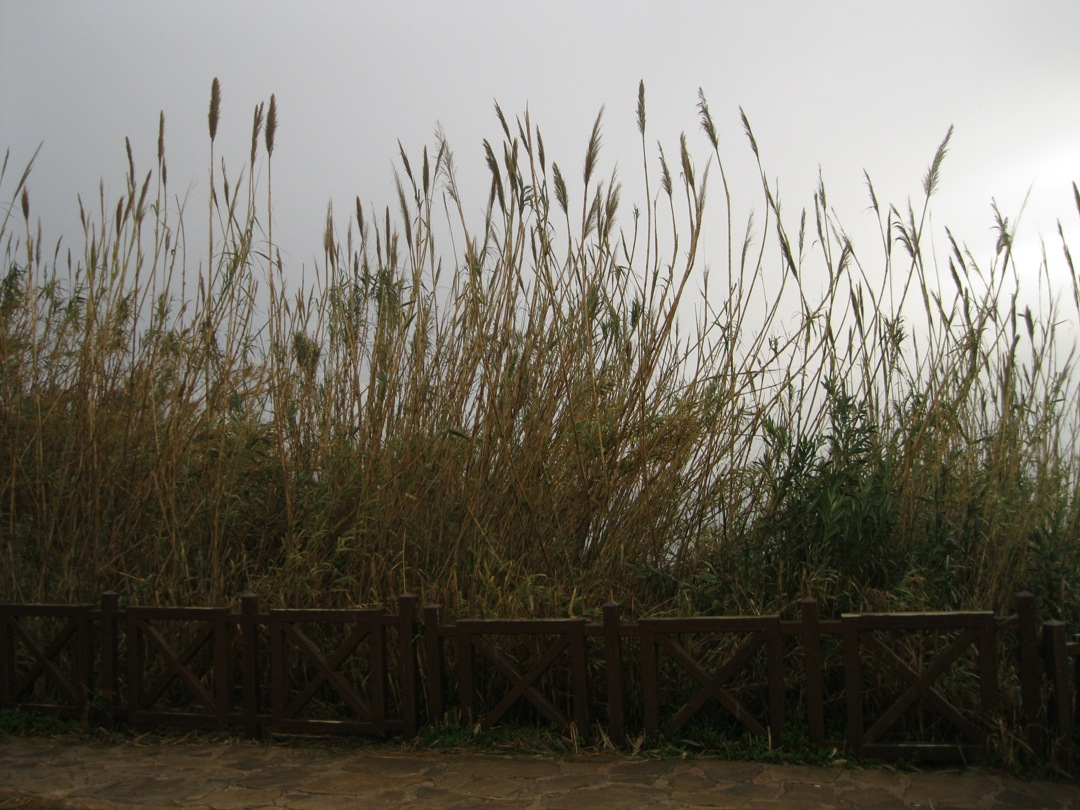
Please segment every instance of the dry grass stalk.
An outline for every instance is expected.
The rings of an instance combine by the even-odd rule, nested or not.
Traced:
[[[883,255],[870,263],[827,208],[824,182],[794,231],[761,170],[764,223],[748,220],[739,241],[717,130],[703,94],[697,110],[712,153],[699,172],[687,136],[680,140],[678,181],[659,148],[660,194],[643,202],[645,230],[619,231],[621,188],[614,173],[601,180],[601,115],[587,140],[579,211],[572,211],[568,183],[527,116],[511,122],[497,109],[503,142],[483,143],[491,182],[487,216],[477,224],[465,217],[451,150],[441,136],[416,173],[402,147],[397,207],[369,218],[359,200],[343,234],[329,209],[317,282],[290,292],[274,246],[270,166],[277,124],[276,99],[254,108],[248,187],[213,170],[221,91],[215,78],[210,95],[209,263],[197,271],[183,264],[181,212],[169,211],[161,117],[155,200],[129,160],[128,189],[115,207],[101,196],[96,214],[82,212],[85,248],[80,257],[44,256],[31,223],[26,171],[10,190],[24,217],[22,232],[6,213],[0,229],[6,252],[0,299],[0,507],[5,601],[87,599],[108,588],[141,602],[215,603],[252,589],[274,605],[379,603],[406,589],[476,615],[567,615],[618,599],[632,612],[787,611],[804,592],[820,596],[828,608],[1004,607],[1017,587],[1035,589],[1050,611],[1073,611],[1080,578],[1076,378],[1055,324],[1065,318],[1053,300],[1018,312],[1011,228],[999,214],[999,252],[981,265],[949,236],[948,277],[937,285],[925,223],[950,138],[942,141],[924,179],[921,211],[883,207],[866,181],[881,224]],[[722,178],[721,273],[701,276],[711,166]],[[261,133],[267,160],[266,212],[257,212],[256,147]],[[647,190],[653,187],[642,84],[637,109]],[[744,114],[742,124],[760,170],[759,146]]]

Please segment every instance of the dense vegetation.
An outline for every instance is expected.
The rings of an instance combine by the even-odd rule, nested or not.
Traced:
[[[0,600],[82,601],[110,588],[140,603],[215,604],[252,590],[270,604],[338,606],[382,602],[406,590],[470,615],[578,615],[614,598],[634,613],[788,611],[804,593],[822,598],[825,609],[1007,608],[1018,588],[1036,592],[1043,615],[1080,619],[1078,383],[1065,337],[1079,319],[1049,297],[1038,312],[1020,306],[1009,221],[997,216],[997,251],[979,260],[948,233],[929,234],[927,213],[950,138],[933,154],[917,206],[882,205],[866,178],[882,241],[870,251],[849,241],[819,189],[799,220],[790,221],[762,172],[759,221],[736,221],[715,125],[703,95],[698,110],[709,154],[695,160],[686,136],[667,153],[649,148],[643,86],[637,99],[646,198],[626,217],[616,176],[600,175],[601,118],[592,129],[580,178],[553,161],[529,116],[510,121],[497,109],[502,145],[483,144],[491,177],[486,218],[470,223],[447,142],[410,158],[402,149],[397,207],[373,214],[358,202],[346,225],[329,213],[316,282],[289,288],[271,228],[275,101],[256,107],[247,172],[231,179],[211,168],[209,198],[203,212],[170,208],[162,121],[155,169],[142,174],[130,159],[126,193],[83,210],[82,252],[49,254],[22,174],[4,163],[0,186],[9,204],[0,215]],[[199,216],[209,224],[209,245],[185,244],[182,218]],[[211,167],[221,102],[216,80],[209,115]],[[705,275],[699,255],[706,240],[724,257]],[[748,161],[762,158],[745,115]]]

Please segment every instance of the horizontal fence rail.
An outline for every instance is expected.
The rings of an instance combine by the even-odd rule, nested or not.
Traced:
[[[870,757],[977,760],[986,754],[1004,682],[1018,693],[1020,735],[1035,756],[1069,763],[1077,744],[1080,680],[1080,637],[1070,637],[1062,621],[1039,622],[1031,593],[1017,594],[1015,615],[1002,618],[988,612],[845,614],[838,619],[821,619],[816,600],[802,599],[800,620],[782,620],[779,616],[658,618],[623,621],[618,604],[603,605],[601,623],[583,619],[445,620],[437,604],[419,610],[417,596],[401,595],[394,613],[379,609],[261,611],[256,596],[243,595],[239,613],[223,608],[120,608],[116,594],[106,592],[98,605],[0,604],[0,709],[24,709],[101,722],[125,721],[133,724],[286,733],[416,734],[422,727],[454,717],[482,729],[509,723],[547,723],[576,739],[598,732],[619,745],[627,745],[632,734],[692,737],[704,728],[760,737],[780,746],[796,722],[812,743]]]

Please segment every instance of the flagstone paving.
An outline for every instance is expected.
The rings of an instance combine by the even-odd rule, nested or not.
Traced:
[[[332,810],[350,808],[545,808],[575,810],[613,810],[617,808],[839,808],[957,810],[1062,810],[1080,807],[1080,785],[1074,782],[1028,781],[985,769],[912,772],[737,763],[702,757],[691,759],[638,759],[597,754],[561,757],[437,751],[401,752],[383,748],[288,746],[242,741],[153,744],[17,738],[0,741],[0,808],[82,808],[86,810],[135,810],[139,808],[191,808],[210,810]]]

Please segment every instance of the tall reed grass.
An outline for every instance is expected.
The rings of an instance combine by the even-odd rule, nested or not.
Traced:
[[[782,211],[745,115],[745,136],[761,177],[758,220],[737,221],[717,130],[703,94],[698,109],[706,151],[695,156],[688,136],[667,151],[650,147],[642,85],[637,106],[645,196],[627,216],[616,174],[601,175],[601,116],[592,126],[580,175],[553,161],[528,114],[512,120],[496,107],[500,143],[483,142],[491,187],[484,218],[469,218],[450,146],[442,136],[416,156],[401,152],[395,207],[371,212],[358,201],[347,222],[328,211],[316,281],[297,287],[273,243],[270,171],[277,117],[275,100],[255,108],[248,166],[235,178],[217,170],[214,144],[222,99],[215,79],[210,110],[209,245],[186,245],[182,211],[171,207],[161,117],[156,167],[137,170],[130,149],[126,191],[117,200],[80,201],[83,248],[49,250],[22,174],[4,164],[0,328],[0,600],[86,600],[109,588],[142,603],[220,603],[252,590],[272,604],[337,606],[378,603],[407,590],[469,615],[577,615],[614,598],[634,613],[787,611],[805,593],[836,609],[1004,608],[1018,588],[1035,591],[1045,612],[1078,619],[1078,382],[1063,328],[1078,322],[1077,276],[1066,244],[1061,258],[1075,286],[1067,312],[1050,296],[1036,312],[1017,305],[1021,277],[1048,276],[1050,266],[1016,268],[1009,221],[999,213],[994,255],[973,257],[951,233],[930,233],[928,213],[950,137],[933,153],[917,202],[900,208],[880,203],[868,176],[867,195],[880,224],[880,246],[854,245],[829,207],[823,182],[798,220]]]

